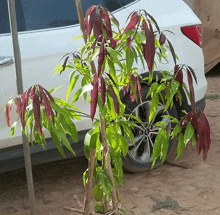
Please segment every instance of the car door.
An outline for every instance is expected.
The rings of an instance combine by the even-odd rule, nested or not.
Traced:
[[[71,43],[71,39],[81,34],[76,10],[74,0],[68,0],[62,1],[60,0],[15,0],[19,43],[21,54],[22,71],[24,90],[28,87],[34,84],[39,84],[48,89],[54,88],[62,85],[62,87],[54,93],[54,97],[65,98],[65,94],[68,87],[68,81],[69,71],[65,72],[61,75],[54,76],[54,67],[61,62],[58,61],[64,54],[76,51],[83,42],[81,39]],[[9,139],[10,132],[5,121],[4,110],[4,106],[10,97],[17,95],[15,70],[13,62],[13,54],[12,39],[10,33],[9,21],[7,4],[7,0],[3,0],[0,4],[0,148],[21,144],[21,134],[20,129],[16,129],[13,139]],[[135,0],[83,0],[82,5],[84,13],[92,4],[96,5],[100,4],[108,8],[112,11],[121,7],[134,1]],[[85,130],[91,127],[91,119],[83,117],[81,121],[76,122],[77,130]],[[84,112],[89,112],[89,105],[81,98],[76,105]],[[16,119],[15,113],[12,119]]]
[[[31,85],[36,84],[40,84],[47,89],[54,88],[63,85],[60,89],[55,92],[55,96],[61,98],[65,98],[65,94],[68,86],[68,72],[64,73],[61,75],[54,76],[54,67],[59,63],[59,59],[65,54],[74,52],[79,47],[79,43],[72,43],[71,39],[80,34],[80,29],[78,23],[78,19],[74,1],[70,0],[61,1],[59,0],[41,0],[37,1],[33,0],[16,0],[16,6],[17,22],[19,34],[18,35],[21,54],[22,71],[24,90]],[[20,129],[17,129],[12,140],[9,139],[10,132],[5,121],[4,110],[4,106],[10,97],[17,95],[16,80],[14,64],[12,62],[13,55],[12,44],[12,39],[10,33],[7,8],[7,1],[5,0],[0,3],[1,14],[0,15],[1,24],[0,29],[0,107],[0,147],[4,147],[16,144],[21,143],[21,134]],[[79,130],[88,129],[91,125],[91,120],[87,118],[83,118],[81,122],[77,124]],[[76,105],[81,108],[81,111],[88,112],[88,105],[82,99]],[[88,0],[88,4],[85,7],[90,5]],[[13,119],[17,119],[15,115]]]

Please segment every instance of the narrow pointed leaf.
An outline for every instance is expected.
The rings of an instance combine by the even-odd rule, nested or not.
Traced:
[[[92,27],[91,22],[90,20],[91,18],[91,14],[92,14],[95,9],[96,11],[96,6],[94,5],[92,5],[87,11],[84,21],[85,28],[87,32],[87,35],[90,36],[93,25]]]
[[[116,113],[119,114],[119,102],[116,95],[114,90],[112,86],[110,84],[108,87],[114,103],[114,108]]]
[[[34,114],[35,124],[37,128],[39,135],[42,136],[42,130],[40,120],[41,113],[40,112],[40,101],[38,96],[35,92],[35,94],[33,98],[33,110]]]
[[[51,110],[51,106],[49,101],[45,93],[44,92],[42,87],[40,86],[39,85],[40,94],[43,100],[45,108],[45,110],[48,122],[50,121]]]
[[[105,100],[106,96],[105,98],[106,94],[106,88],[105,81],[103,77],[101,77],[101,99],[103,107],[105,104]]]
[[[143,54],[148,66],[149,71],[151,74],[153,66],[154,62],[155,52],[155,42],[153,34],[152,34],[148,28],[148,26],[145,20],[143,27],[145,31],[146,40],[146,44],[142,44],[143,50]]]
[[[167,39],[167,41],[169,45],[171,53],[172,54],[175,65],[176,65],[176,55],[173,47],[170,41]]]
[[[195,110],[195,97],[193,85],[192,76],[190,72],[191,71],[187,71],[187,75],[188,81],[190,92],[191,98],[192,110]]]
[[[105,54],[105,45],[103,41],[100,49],[100,51],[98,61],[98,75],[100,75],[102,70],[103,62],[104,64]]]
[[[5,116],[8,127],[11,127],[12,123],[12,104],[6,104],[5,111]]]
[[[106,24],[105,28],[107,32],[107,36],[110,37],[112,37],[112,29],[110,19],[108,13],[105,9],[101,8],[100,10],[103,18],[105,20]]]
[[[132,29],[134,29],[137,24],[139,23],[140,19],[140,17],[136,11],[135,13],[133,13],[132,17],[131,15],[131,20],[130,21],[126,27],[123,33],[124,34],[127,30]]]
[[[91,92],[91,98],[90,111],[90,115],[93,121],[95,115],[97,106],[98,98],[98,76],[97,74],[94,78],[93,83],[93,88]]]

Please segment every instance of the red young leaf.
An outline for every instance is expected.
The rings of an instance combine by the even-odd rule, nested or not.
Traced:
[[[192,76],[189,70],[187,70],[187,74],[188,82],[190,91],[191,99],[192,109],[194,112],[195,108],[195,98],[193,84],[192,80]]]
[[[102,74],[101,73],[102,67],[104,62],[105,56],[105,45],[103,41],[100,48],[100,51],[98,61],[98,75]]]
[[[139,79],[139,77],[136,78],[138,91],[140,100],[142,101],[142,96],[141,89],[141,85]]]
[[[21,114],[20,115],[22,127],[24,128],[26,123],[24,118],[26,110],[27,102],[27,91],[26,91],[22,94],[21,98],[22,98],[21,110]]]
[[[98,84],[99,86],[98,79],[99,79],[98,75],[96,75],[93,80],[93,89],[91,91],[91,98],[90,111],[90,115],[93,121],[96,111],[96,110],[98,99]]]
[[[134,14],[133,12],[133,16],[132,14],[131,19],[129,23],[126,27],[123,33],[124,34],[127,30],[132,29],[134,29],[137,24],[139,23],[140,19],[140,17],[136,11]]]
[[[93,20],[94,34],[95,38],[97,38],[101,35],[103,34],[102,29],[103,27],[102,16],[99,9],[97,7],[95,11],[96,12],[95,16]]]
[[[174,49],[172,45],[168,39],[167,38],[168,45],[169,43],[170,50],[172,54],[174,60],[175,66],[176,64],[176,57]]]
[[[125,89],[126,89],[127,94],[128,93],[130,88],[130,83],[128,83]]]
[[[106,87],[105,82],[105,81],[103,77],[101,77],[101,97],[103,107],[105,103]]]
[[[111,41],[110,42],[109,46],[113,49],[116,47],[117,41],[110,37],[107,38]]]
[[[135,76],[132,74],[130,75],[129,75],[131,82],[133,82],[136,92],[137,90],[137,85]],[[135,96],[133,90],[132,92],[132,88],[130,88],[130,96],[131,102],[134,102],[135,100]]]
[[[50,93],[44,88],[43,88],[50,100],[54,102],[54,100]],[[39,86],[40,86],[40,85],[39,84]]]
[[[154,16],[152,16],[148,13],[145,12],[146,15],[149,16],[151,20],[155,23],[155,27],[156,27],[159,33],[160,33],[160,29],[157,22],[156,21],[153,17]]]
[[[93,25],[92,27],[91,23],[91,14],[94,13],[92,12],[96,10],[96,6],[94,5],[92,5],[87,11],[84,21],[85,28],[87,32],[87,35],[90,36]]]
[[[100,9],[103,19],[104,19],[106,23],[106,27],[104,24],[104,29],[106,30],[107,34],[108,37],[112,37],[112,29],[110,19],[108,14],[106,10],[102,8]]]
[[[148,26],[146,22],[147,21],[144,21],[143,26],[145,32],[146,40],[146,44],[142,44],[144,54],[143,52],[143,54],[148,66],[149,71],[151,74],[153,66],[154,62],[155,52],[155,43],[154,36],[150,31],[148,28]]]
[[[197,153],[200,154],[203,149],[203,159],[206,160],[208,151],[209,151],[211,142],[210,133],[210,127],[207,119],[204,113],[202,111],[200,118],[199,116],[198,130],[198,134],[197,149]]]
[[[16,112],[18,115],[20,114],[22,101],[21,102],[21,97],[20,96],[16,98],[15,98]]]
[[[187,70],[189,70],[193,76],[196,82],[197,85],[197,78],[195,73],[193,69],[189,66],[187,66]]]
[[[183,74],[182,67],[175,66],[174,72],[175,76],[175,80],[179,82],[181,84],[183,84]]]
[[[119,114],[119,103],[116,95],[112,86],[110,84],[108,87],[114,103],[115,112],[118,114]]]
[[[64,61],[63,65],[61,66],[63,67],[61,71],[60,72],[61,75],[63,71],[65,71],[67,63],[68,62],[69,56],[67,56]]]
[[[159,41],[161,46],[166,42],[166,38],[164,34],[162,32],[160,35]]]
[[[40,101],[38,96],[35,92],[33,99],[33,110],[34,114],[35,124],[37,128],[39,135],[42,136],[42,130],[40,122],[40,114],[41,116],[40,111]]]
[[[115,86],[117,87],[117,86],[111,75],[108,73],[106,73]]]
[[[11,127],[12,123],[12,104],[8,104],[7,102],[5,109],[5,116],[8,127]]]
[[[49,101],[44,91],[43,92],[43,88],[39,85],[39,87],[40,95],[43,100],[45,108],[45,110],[47,117],[48,123],[50,120],[51,110],[51,106]]]

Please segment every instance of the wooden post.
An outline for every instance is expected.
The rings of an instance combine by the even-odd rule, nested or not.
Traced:
[[[13,48],[15,65],[16,77],[17,89],[17,93],[22,95],[23,91],[22,72],[21,68],[21,64],[20,51],[18,39],[17,28],[16,16],[15,7],[15,0],[8,0],[8,7],[9,15],[10,27],[12,36]],[[22,135],[23,145],[25,164],[26,172],[28,188],[29,200],[31,215],[35,215],[35,200],[34,191],[33,180],[31,163],[30,152],[29,141],[27,137],[23,134]]]

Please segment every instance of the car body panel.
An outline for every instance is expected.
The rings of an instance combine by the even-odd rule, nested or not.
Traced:
[[[79,24],[69,26],[30,31],[19,32],[18,36],[21,53],[22,72],[23,78],[24,89],[33,84],[40,84],[47,89],[53,88],[64,85],[54,93],[54,96],[66,99],[65,95],[68,85],[69,72],[65,71],[62,75],[58,75],[54,76],[54,67],[59,64],[59,60],[65,53],[73,53],[83,43],[82,39],[72,42],[71,39],[80,35],[80,29]],[[190,8],[181,0],[138,0],[113,12],[122,27],[126,25],[126,17],[134,10],[143,8],[155,18],[163,32],[171,42],[180,60],[177,64],[186,64],[192,67],[196,71],[198,82],[197,86],[194,82],[196,102],[203,99],[207,88],[207,83],[204,74],[204,59],[202,49],[182,34],[180,28],[186,26],[201,24],[201,22]],[[22,144],[21,132],[18,126],[13,138],[10,140],[10,131],[6,123],[4,113],[4,106],[10,97],[17,94],[16,85],[16,80],[14,64],[0,66],[0,150],[12,146]],[[12,39],[10,34],[0,34],[0,57],[13,56],[12,47]],[[172,71],[174,67],[174,63],[170,52],[168,58],[169,63],[162,64],[158,64],[156,70],[165,70]],[[79,131],[89,129],[92,124],[91,119],[83,118],[82,121],[77,121],[76,126]],[[84,112],[89,113],[89,105],[82,98],[75,104]],[[141,67],[138,71],[140,74],[146,72]],[[13,113],[13,119],[17,119],[15,113]],[[187,82],[185,75],[184,77],[185,82]],[[165,29],[173,32],[172,34]],[[46,134],[48,138],[50,134]]]

